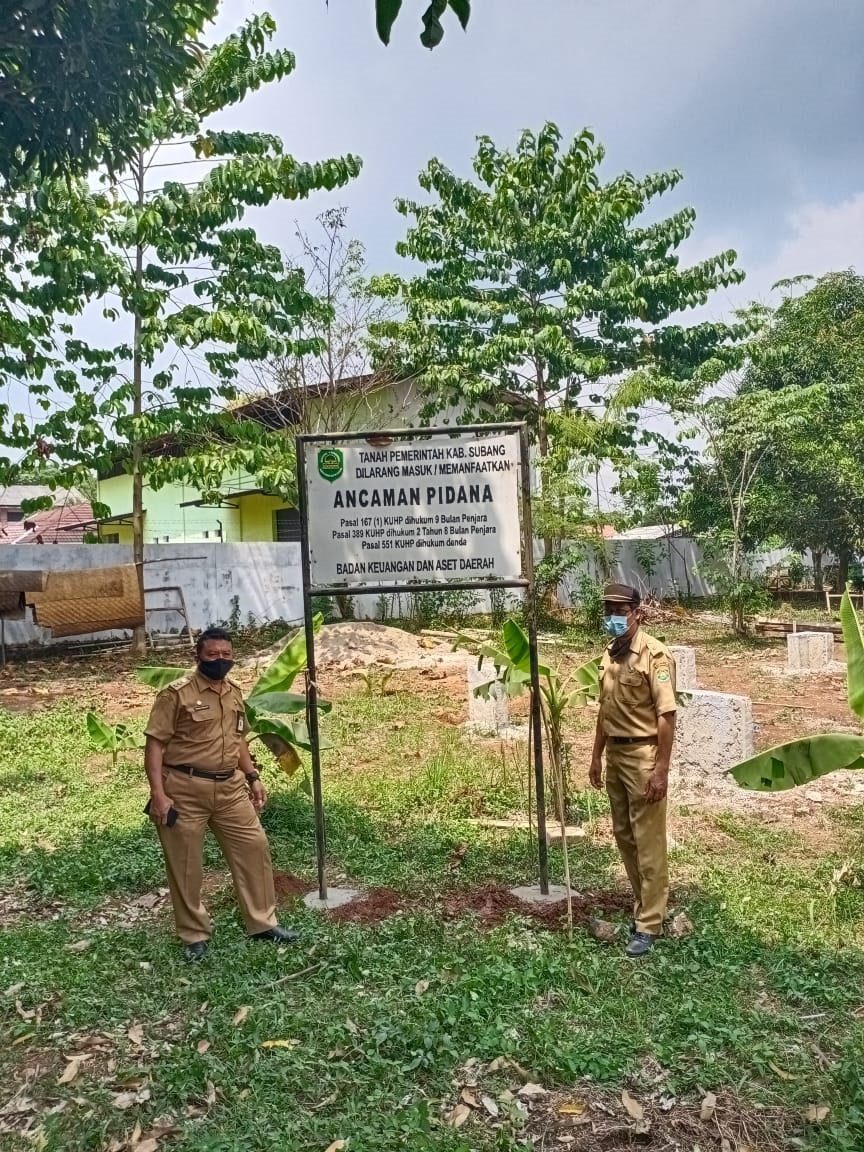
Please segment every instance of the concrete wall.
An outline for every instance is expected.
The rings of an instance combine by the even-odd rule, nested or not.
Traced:
[[[199,629],[230,618],[236,595],[242,624],[251,616],[258,624],[281,618],[293,623],[303,618],[299,543],[270,543],[224,544],[196,543],[145,546],[145,587],[156,590],[147,596],[147,607],[166,606],[176,603],[175,595],[160,590],[173,584],[182,587],[192,629]],[[132,563],[132,550],[127,545],[0,545],[0,570],[35,569],[66,571]],[[6,645],[51,644],[50,633],[28,621],[5,621]],[[156,631],[180,630],[181,618],[171,612],[153,617]],[[98,638],[106,638],[111,634],[101,633]]]

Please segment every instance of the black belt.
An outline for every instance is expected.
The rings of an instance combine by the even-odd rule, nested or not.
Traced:
[[[228,780],[234,775],[234,771],[223,773],[213,773],[201,770],[189,765],[163,765],[169,770],[182,773],[189,776],[218,782]]]
[[[608,739],[610,743],[618,745],[631,745],[648,744],[655,745],[659,742],[657,736],[624,737],[618,736],[610,736]]]

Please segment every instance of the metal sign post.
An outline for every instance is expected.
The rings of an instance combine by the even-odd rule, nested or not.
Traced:
[[[540,890],[545,896],[549,889],[545,813],[545,794],[528,440],[525,423],[494,424],[304,435],[296,437],[304,617],[307,654],[307,726],[310,739],[319,901],[326,903],[326,835],[319,740],[318,694],[312,595],[371,595],[456,590],[520,589],[525,593],[530,657],[531,723],[536,796]],[[317,452],[314,472],[309,463],[310,448]]]

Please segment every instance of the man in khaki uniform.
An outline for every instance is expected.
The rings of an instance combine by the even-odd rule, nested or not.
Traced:
[[[145,766],[151,793],[148,813],[158,832],[165,858],[177,932],[190,960],[200,960],[206,955],[212,924],[201,900],[204,836],[208,827],[213,831],[230,867],[246,930],[255,939],[290,944],[299,937],[277,925],[271,855],[258,814],[268,799],[258,773],[254,770],[245,736],[246,720],[242,692],[227,676],[233,665],[232,641],[228,633],[216,628],[203,632],[197,642],[197,671],[159,692],[146,727]]]
[[[646,955],[661,932],[668,899],[668,874],[666,828],[666,801],[670,760],[674,738],[676,710],[675,661],[664,645],[641,630],[640,594],[628,585],[610,584],[604,589],[604,626],[613,639],[602,658],[600,672],[600,706],[589,778],[594,788],[602,787],[602,754],[606,751],[606,788],[610,801],[614,836],[635,896],[634,919],[626,955],[633,957]]]

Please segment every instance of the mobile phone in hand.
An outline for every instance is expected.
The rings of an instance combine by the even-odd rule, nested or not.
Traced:
[[[177,810],[172,806],[169,811],[166,823],[168,827],[173,827],[177,820],[179,814]],[[144,814],[149,816],[151,808],[151,802],[149,799],[144,810]]]

